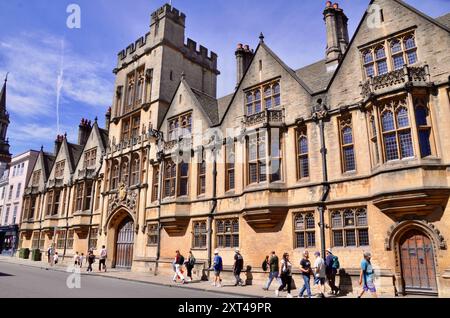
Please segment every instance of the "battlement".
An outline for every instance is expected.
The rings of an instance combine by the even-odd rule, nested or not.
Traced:
[[[169,18],[175,22],[183,26],[184,27],[185,25],[186,15],[175,8],[169,4],[166,4],[161,7],[151,14],[151,25],[152,25],[161,19],[165,17]]]
[[[150,36],[150,32],[147,32],[145,36],[141,37],[134,42],[127,46],[127,48],[123,50],[118,53],[119,61],[123,60],[128,56],[132,55],[133,54],[139,49],[143,48],[147,43]]]
[[[217,70],[217,63],[218,55],[212,51],[208,55],[208,49],[201,45],[199,46],[199,50],[197,50],[197,43],[188,37],[187,42],[184,46],[184,53],[187,57],[196,61],[204,65],[213,70]]]

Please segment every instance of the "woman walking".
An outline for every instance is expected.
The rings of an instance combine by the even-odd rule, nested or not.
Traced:
[[[279,295],[279,292],[284,290],[285,287],[287,287],[287,298],[292,298],[291,292],[292,276],[292,265],[290,261],[289,260],[289,254],[284,252],[283,257],[281,263],[281,276],[282,284],[275,292],[276,297],[280,296]]]
[[[187,271],[187,276],[192,282],[192,269],[194,268],[196,260],[192,252],[193,251],[189,251],[189,255],[188,259],[185,264]]]

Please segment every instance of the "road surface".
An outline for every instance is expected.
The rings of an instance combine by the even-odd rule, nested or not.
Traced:
[[[229,295],[211,292],[173,287],[156,285],[97,276],[81,275],[80,282],[81,288],[75,288],[71,289],[67,287],[67,280],[70,274],[64,272],[31,267],[15,264],[0,262],[0,299],[3,298],[226,298],[234,297]]]

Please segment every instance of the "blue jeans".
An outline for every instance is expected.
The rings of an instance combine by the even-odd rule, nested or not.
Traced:
[[[309,298],[313,297],[312,296],[311,294],[310,281],[310,276],[302,275],[304,283],[304,284],[302,288],[299,293],[299,297],[303,297],[303,293],[305,292],[306,289]]]
[[[279,272],[270,272],[269,274],[269,278],[265,286],[266,289],[269,289],[270,286],[274,278],[275,279],[276,279],[280,285]]]

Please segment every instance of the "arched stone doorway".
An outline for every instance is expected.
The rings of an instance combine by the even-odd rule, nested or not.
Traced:
[[[398,248],[400,259],[400,266],[403,289],[405,294],[418,293],[438,293],[436,276],[435,253],[432,241],[424,232],[417,229],[410,229],[403,234],[400,238]]]
[[[386,250],[394,252],[395,262],[395,283],[396,291],[402,294],[426,294],[437,295],[439,288],[439,269],[438,258],[441,250],[446,250],[447,246],[445,239],[439,230],[434,224],[424,220],[406,220],[394,223],[387,234],[385,241],[385,246]]]
[[[130,269],[132,265],[133,258],[134,240],[134,222],[131,217],[127,217],[120,224],[118,228],[115,249],[116,250],[115,257],[115,267],[118,268]]]
[[[131,213],[124,207],[120,207],[109,216],[106,222],[105,231],[107,234],[107,245],[108,255],[111,255],[109,266],[121,269],[130,269],[132,265],[134,253],[134,242],[136,230],[135,221]]]

